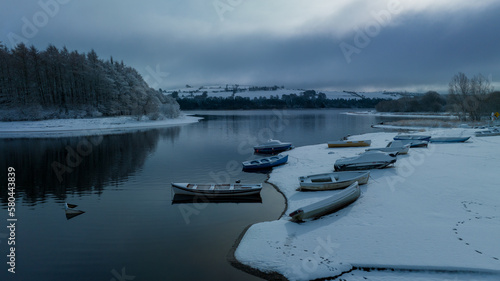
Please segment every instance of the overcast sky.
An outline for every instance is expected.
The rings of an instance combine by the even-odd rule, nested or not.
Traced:
[[[172,89],[189,84],[195,86],[232,83],[243,85],[283,85],[288,88],[352,90],[397,90],[420,91],[434,90],[445,92],[453,75],[459,72],[472,76],[480,73],[491,80],[496,90],[500,89],[500,1],[438,0],[407,1],[403,0],[360,1],[352,0],[318,0],[314,1],[296,0],[159,0],[141,1],[119,0],[3,0],[0,9],[1,32],[0,41],[9,47],[22,41],[43,50],[50,44],[85,53],[93,49],[104,59],[113,58],[137,69],[151,86]]]

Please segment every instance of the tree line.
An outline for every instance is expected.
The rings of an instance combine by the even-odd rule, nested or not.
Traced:
[[[471,78],[467,77],[464,73],[459,73],[453,76],[449,84],[448,95],[441,95],[431,90],[422,96],[405,97],[395,100],[382,101],[375,107],[377,111],[386,112],[450,112],[454,114],[462,121],[479,121],[483,119],[489,119],[492,113],[500,112],[500,92],[495,91],[488,79],[480,74],[476,75]]]
[[[179,97],[177,92],[172,93],[172,96],[176,97],[180,107],[184,110],[217,110],[252,109],[284,109],[307,108],[374,108],[382,99],[376,98],[372,99],[368,98],[356,99],[328,99],[324,93],[317,93],[313,90],[308,90],[298,94],[283,94],[280,99],[279,95],[267,97],[256,97],[252,99],[248,97],[235,96],[223,98],[224,97],[208,97],[207,93],[191,97]]]
[[[138,116],[146,115],[153,119],[163,117],[176,117],[180,113],[178,104],[174,99],[168,97],[149,87],[142,77],[134,68],[126,66],[123,62],[114,61],[112,57],[108,60],[101,60],[93,49],[88,53],[71,52],[64,48],[60,50],[53,45],[49,45],[46,50],[40,51],[33,46],[29,47],[21,43],[11,50],[0,44],[0,109],[2,113],[0,117],[3,121],[26,120],[34,120],[54,118],[68,118],[131,115]]]
[[[404,97],[394,100],[390,100],[382,101],[375,106],[375,110],[382,112],[444,112],[446,109],[446,98],[434,91],[430,91],[421,96],[408,97]]]

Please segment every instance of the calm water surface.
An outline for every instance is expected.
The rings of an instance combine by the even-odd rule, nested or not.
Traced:
[[[264,183],[267,174],[241,172],[241,162],[255,157],[252,150],[253,145],[271,138],[292,142],[296,146],[324,143],[344,136],[376,131],[369,126],[385,120],[379,117],[344,115],[345,110],[280,110],[274,111],[208,111],[188,112],[205,118],[200,123],[104,136],[34,139],[0,139],[1,218],[0,243],[2,267],[0,280],[52,280],[261,280],[232,267],[227,261],[227,255],[237,238],[246,226],[258,222],[277,219],[285,208],[284,198],[272,186],[265,184],[260,197],[250,202],[207,203],[203,200],[184,203],[173,201],[170,182],[229,182]],[[7,273],[7,204],[6,173],[9,165],[16,169],[16,269],[16,274]],[[64,202],[75,204],[86,213],[68,220],[64,211]]]

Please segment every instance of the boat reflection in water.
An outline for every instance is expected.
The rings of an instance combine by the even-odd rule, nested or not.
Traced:
[[[262,199],[260,194],[250,195],[246,196],[232,197],[216,197],[196,196],[192,196],[175,194],[172,200],[172,204],[179,204],[194,203],[198,204],[203,203],[262,203]]]
[[[67,220],[71,219],[84,213],[85,213],[85,211],[73,209],[78,206],[77,205],[65,203],[65,213]]]

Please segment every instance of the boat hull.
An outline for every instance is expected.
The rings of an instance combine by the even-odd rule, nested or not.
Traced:
[[[172,184],[172,189],[176,195],[198,196],[213,197],[222,197],[243,196],[254,195],[259,194],[262,188],[262,184],[219,184],[215,185],[205,184],[174,183],[173,183]],[[197,188],[193,188],[194,185]]]
[[[331,148],[350,147],[363,147],[370,146],[371,144],[371,140],[350,141],[345,140],[347,141],[332,141],[328,142],[328,147]]]
[[[392,138],[395,140],[404,140],[421,141],[429,141],[431,138],[431,136],[423,135],[399,135]]]
[[[287,163],[288,159],[288,155],[280,156],[282,155],[279,156],[269,157],[248,161],[242,163],[243,167],[243,170],[247,171],[248,170],[254,170],[267,169]]]
[[[331,190],[342,189],[347,187],[357,181],[359,185],[367,184],[369,177],[370,173],[369,171],[361,172],[355,172],[349,171],[347,172],[337,172],[321,174],[299,177],[300,187],[300,191],[312,191]],[[334,181],[330,180],[334,176]]]
[[[290,150],[292,146],[291,144],[285,144],[287,145],[283,145],[271,147],[254,147],[254,149],[255,153],[264,154],[276,154],[285,151]]]
[[[500,135],[500,130],[496,129],[492,129],[494,130],[478,131],[476,131],[475,134],[476,137],[496,136]]]
[[[430,141],[420,140],[395,140],[394,142],[397,142],[401,144],[402,145],[409,145],[410,148],[423,147],[427,147],[429,142]],[[393,146],[392,144],[393,142],[392,142],[387,146],[390,147],[401,147],[399,146]]]
[[[334,171],[352,171],[372,169],[379,169],[384,168],[396,162],[397,158],[386,153],[378,151],[369,151],[355,157],[346,158],[337,160],[334,165]]]
[[[468,140],[469,140],[470,137],[434,137],[430,139],[430,142],[435,143],[449,143],[464,142]]]
[[[402,155],[407,154],[409,151],[410,145],[405,145],[407,146],[397,147],[392,147],[376,148],[366,149],[366,151],[379,151],[384,152],[389,154],[393,154]]]
[[[289,214],[293,222],[294,221],[302,221],[306,219],[312,219],[317,218],[321,216],[335,212],[349,205],[358,199],[361,193],[359,188],[359,184],[355,182],[345,189],[334,195],[330,197],[313,204],[300,208]]]
[[[363,170],[378,169],[382,169],[387,167],[396,162],[396,159],[391,161],[372,162],[368,163],[356,163],[348,164],[334,165],[334,170],[337,171],[356,171]]]

